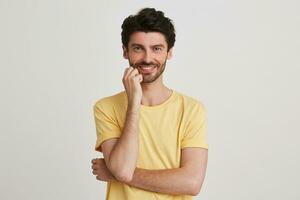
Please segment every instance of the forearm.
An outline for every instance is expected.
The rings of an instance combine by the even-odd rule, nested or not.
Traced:
[[[126,118],[122,134],[121,135],[111,152],[109,158],[109,162],[108,167],[115,177],[126,180],[130,180],[133,174],[136,167],[138,153],[138,149],[139,121],[139,109],[135,108],[129,107],[126,114]]]
[[[136,168],[131,181],[126,184],[142,189],[155,192],[168,194],[175,195],[196,195],[198,192],[197,182],[193,176],[189,173],[187,169],[183,168],[166,169],[160,170],[151,170]]]

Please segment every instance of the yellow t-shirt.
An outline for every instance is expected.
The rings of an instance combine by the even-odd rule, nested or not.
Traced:
[[[182,94],[172,89],[172,95],[165,101],[161,104],[154,106],[149,106],[141,105],[139,125],[139,153],[137,163],[137,168],[150,169],[154,170],[159,169],[163,169],[180,168],[181,149],[185,147],[200,147],[208,149],[206,137],[206,127],[205,108],[201,102],[191,97]],[[117,138],[121,136],[125,121],[127,106],[127,95],[124,90],[112,96],[103,98],[97,101],[94,106],[94,110],[97,138],[95,150],[102,152],[101,145],[103,141],[112,138]],[[106,200],[182,200],[191,200],[193,196],[185,195],[172,195],[143,190],[117,181],[107,182]]]

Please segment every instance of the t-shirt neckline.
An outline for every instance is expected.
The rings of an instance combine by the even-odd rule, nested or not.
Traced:
[[[152,106],[142,105],[141,103],[141,110],[150,110],[157,109],[161,108],[165,106],[170,103],[175,96],[175,92],[176,94],[175,90],[171,89],[172,93],[171,94],[165,101],[160,104]]]

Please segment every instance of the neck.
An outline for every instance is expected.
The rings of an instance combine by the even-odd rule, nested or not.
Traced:
[[[164,85],[162,80],[162,76],[155,81],[151,83],[142,83],[141,85],[143,93],[142,101],[142,105],[151,106],[159,105],[168,99],[172,93],[172,91]]]

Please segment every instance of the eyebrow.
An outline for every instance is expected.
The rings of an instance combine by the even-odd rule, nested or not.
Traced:
[[[162,44],[158,44],[150,46],[153,48],[154,47],[160,47],[164,48],[166,47]],[[137,43],[133,43],[132,45],[131,43],[131,47],[135,46],[139,46],[143,47],[143,45]]]

